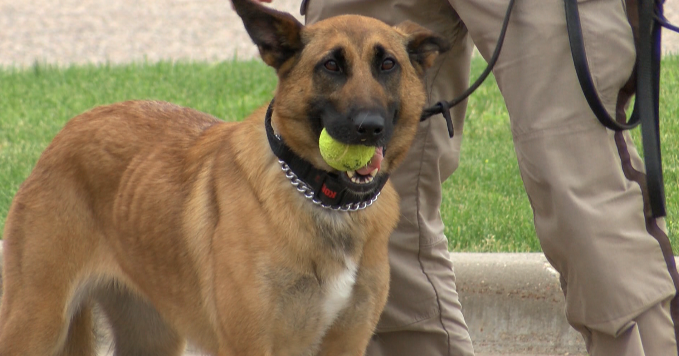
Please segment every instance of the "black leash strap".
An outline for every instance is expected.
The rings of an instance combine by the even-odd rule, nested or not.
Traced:
[[[619,131],[633,128],[641,123],[641,130],[646,171],[646,178],[652,217],[665,217],[666,211],[659,134],[659,95],[661,44],[661,25],[677,32],[677,27],[669,24],[663,15],[662,1],[648,0],[639,0],[639,40],[637,58],[636,99],[633,113],[627,123],[621,123],[610,117],[600,100],[593,83],[587,62],[579,16],[577,0],[564,0],[569,39],[576,72],[587,101],[598,120],[606,127],[612,130]]]
[[[450,138],[454,138],[454,129],[450,112],[450,107],[448,102],[444,101],[439,101],[436,105],[441,111],[442,116],[443,116],[446,121],[448,133]]]
[[[661,47],[661,26],[677,31],[677,27],[669,24],[663,15],[663,0],[638,0],[638,15],[639,23],[637,43],[636,86],[636,98],[634,111],[628,123],[620,124],[610,118],[605,110],[600,110],[601,103],[591,81],[591,77],[587,67],[578,14],[576,0],[565,0],[567,24],[573,58],[578,77],[589,104],[599,120],[604,126],[617,131],[636,126],[640,122],[646,172],[646,182],[651,214],[654,218],[666,216],[665,198],[662,171],[659,131],[659,94]],[[666,235],[653,236],[658,240],[670,274],[676,289],[679,290],[679,277],[670,242]],[[670,302],[670,313],[674,323],[675,337],[679,339],[679,293]]]
[[[662,217],[666,215],[665,197],[662,170],[659,127],[659,94],[661,47],[661,26],[653,19],[655,1],[645,0],[639,0],[639,29],[640,35],[638,59],[636,100],[642,119],[641,131],[646,169],[646,179],[652,213],[653,217]],[[656,3],[662,15],[662,2]]]
[[[492,70],[499,57],[506,33],[511,13],[515,0],[510,0],[507,9],[496,47],[490,60],[487,66],[477,80],[459,96],[449,101],[442,101],[428,108],[424,109],[421,115],[420,121],[424,121],[434,115],[439,114],[443,114],[448,126],[449,136],[452,138],[454,134],[452,119],[449,112],[452,107],[463,101],[483,83]]]
[[[662,7],[655,13],[654,14],[654,18],[656,22],[657,22],[662,26],[672,31],[679,33],[679,27],[671,24],[664,16],[663,10]]]
[[[571,50],[577,76],[586,99],[590,107],[601,124],[612,130],[619,131],[631,129],[637,126],[640,122],[638,112],[638,107],[636,104],[632,115],[628,123],[620,123],[610,116],[601,101],[594,86],[589,68],[583,39],[579,14],[577,0],[564,0],[565,6],[566,20]]]

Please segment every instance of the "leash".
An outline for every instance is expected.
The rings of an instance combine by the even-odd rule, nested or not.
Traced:
[[[642,141],[646,171],[646,180],[652,217],[656,218],[666,216],[666,210],[660,145],[659,122],[659,94],[661,51],[661,30],[663,26],[671,30],[679,32],[679,28],[670,24],[664,16],[663,11],[663,0],[639,0],[638,5],[639,27],[639,35],[637,53],[636,78],[636,99],[632,115],[628,122],[620,122],[612,118],[605,109],[595,89],[587,62],[579,16],[577,0],[565,0],[565,8],[570,45],[578,79],[590,107],[601,124],[612,130],[617,131],[629,130],[641,124]]]
[[[661,45],[661,26],[679,33],[679,28],[669,23],[663,13],[663,0],[639,0],[639,40],[637,54],[636,98],[633,112],[628,122],[619,122],[611,117],[603,105],[595,89],[587,61],[579,16],[577,0],[564,0],[567,26],[572,55],[578,79],[589,106],[602,125],[614,131],[630,130],[641,124],[641,130],[646,171],[646,179],[652,216],[658,218],[666,215],[666,210],[661,158],[659,128],[659,92]],[[441,101],[423,110],[420,121],[424,121],[436,114],[442,114],[446,122],[449,135],[452,139],[454,134],[450,108],[462,102],[484,82],[496,63],[502,47],[515,0],[510,0],[507,9],[498,40],[492,56],[483,72],[472,85],[459,96],[449,101]]]
[[[636,98],[633,112],[628,122],[622,114],[619,122],[611,118],[603,107],[592,82],[586,59],[576,0],[565,0],[567,24],[573,59],[578,78],[589,105],[599,121],[608,128],[617,131],[629,129],[641,124],[641,131],[646,171],[646,185],[652,217],[657,218],[666,215],[659,132],[659,97],[661,46],[661,26],[679,32],[678,28],[670,24],[663,15],[663,0],[638,0],[638,38],[635,38],[637,46],[636,81]],[[659,237],[654,235],[660,246],[675,288],[679,291],[679,276],[668,236]],[[675,337],[679,338],[679,295],[675,295],[670,304],[670,314],[674,324]]]
[[[436,114],[442,114],[447,124],[447,130],[451,139],[454,135],[452,119],[450,115],[450,108],[458,104],[463,101],[477,89],[485,80],[491,72],[499,57],[506,33],[511,13],[515,0],[510,0],[507,9],[498,40],[492,56],[482,74],[476,79],[474,83],[459,96],[449,101],[441,101],[430,107],[424,109],[421,115],[420,121],[424,121]]]

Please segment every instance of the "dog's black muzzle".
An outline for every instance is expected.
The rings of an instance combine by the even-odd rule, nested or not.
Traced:
[[[393,133],[396,110],[394,109],[375,108],[365,109],[351,109],[345,114],[338,113],[334,110],[326,110],[321,117],[322,125],[333,138],[343,143],[353,145],[361,145],[382,147],[386,146]]]

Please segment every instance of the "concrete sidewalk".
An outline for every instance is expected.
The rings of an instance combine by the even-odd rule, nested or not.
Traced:
[[[475,348],[480,355],[487,354],[576,355],[586,354],[582,337],[567,322],[564,315],[564,297],[559,285],[559,274],[554,270],[541,253],[452,253],[457,280],[457,285],[464,313]]]
[[[257,50],[247,35],[240,20],[229,5],[228,0],[159,0],[149,1],[123,0],[32,0],[28,1],[0,0],[0,66],[30,66],[37,62],[62,65],[92,63],[122,63],[164,60],[174,61],[181,60],[213,61],[230,60],[236,55],[242,59],[257,57]],[[288,12],[303,22],[299,12],[301,0],[274,0],[270,6]],[[664,51],[679,53],[679,34],[664,30],[662,35]],[[679,1],[665,1],[665,15],[672,23],[679,24]]]

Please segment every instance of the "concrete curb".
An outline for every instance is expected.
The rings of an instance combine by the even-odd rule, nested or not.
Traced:
[[[582,337],[568,325],[564,315],[564,297],[560,288],[558,274],[549,264],[542,253],[451,253],[455,268],[457,287],[472,339],[478,356],[487,355],[586,355]],[[2,248],[0,244],[0,267],[2,262]],[[2,278],[0,278],[0,293],[2,290]],[[185,355],[197,355],[191,351]],[[101,350],[108,350],[103,344]]]
[[[558,271],[554,270],[541,253],[453,253],[451,255],[455,268],[458,289],[463,310],[476,351],[480,353],[509,354],[513,353],[530,354],[575,355],[586,354],[582,337],[567,323],[564,313],[564,297],[560,288]]]

